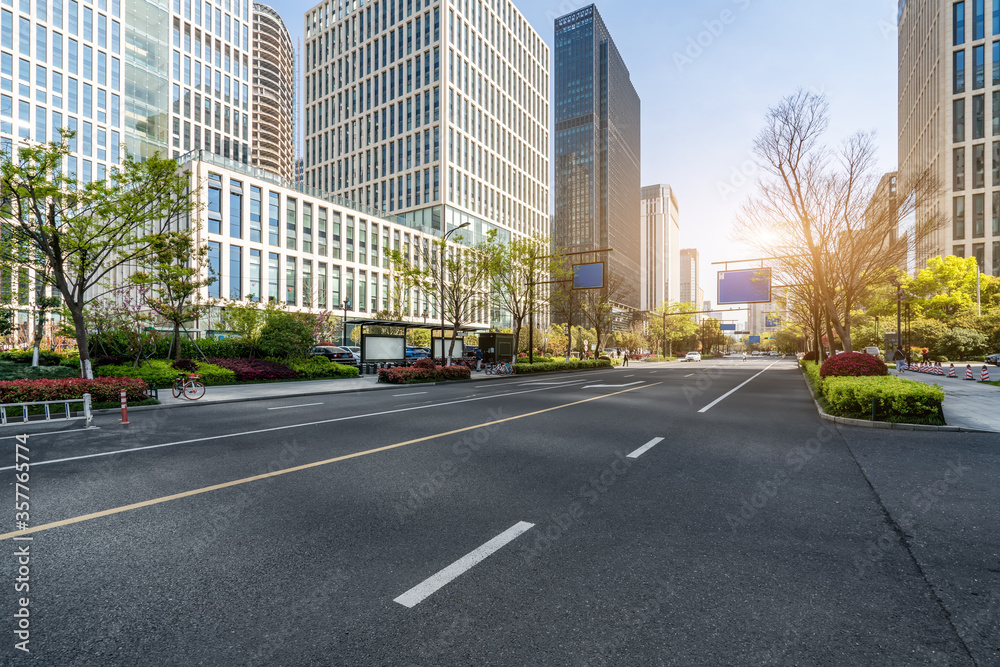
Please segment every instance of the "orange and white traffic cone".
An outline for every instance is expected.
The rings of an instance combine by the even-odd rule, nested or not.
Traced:
[[[989,382],[990,380],[989,373],[987,368],[988,367],[984,365],[982,368],[981,373],[981,381],[984,382]]]
[[[955,369],[953,362],[950,366],[949,372],[948,373],[948,377],[953,378],[957,377]]]
[[[973,371],[972,373],[971,365],[967,365],[967,367],[965,379],[968,380],[974,380]]]

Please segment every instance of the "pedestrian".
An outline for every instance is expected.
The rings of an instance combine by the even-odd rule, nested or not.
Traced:
[[[742,354],[742,360],[744,363],[747,359],[747,355],[745,350]]]
[[[623,350],[622,357],[623,361],[622,366],[623,368],[628,366],[629,357],[629,353],[626,349],[624,352]]]
[[[482,350],[478,347],[475,352],[476,366],[476,371],[482,371],[483,354]]]

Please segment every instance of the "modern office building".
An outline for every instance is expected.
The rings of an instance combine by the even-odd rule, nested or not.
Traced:
[[[552,241],[557,249],[572,252],[613,248],[607,256],[610,272],[631,288],[620,305],[635,309],[641,308],[642,262],[640,151],[640,100],[631,82],[629,72],[596,7],[592,4],[555,20],[554,111],[555,121],[555,197]]]
[[[434,322],[441,317],[432,296],[406,288],[391,275],[390,253],[396,250],[417,263],[434,254],[432,242],[440,232],[403,217],[387,214],[269,173],[204,151],[195,151],[181,158],[181,168],[190,175],[195,203],[192,222],[199,226],[198,242],[208,247],[208,264],[217,281],[202,290],[205,298],[258,303],[277,302],[295,311],[330,311],[346,312],[349,317],[370,317],[387,310],[412,319]],[[473,306],[471,326],[490,326],[486,295]],[[202,330],[218,328],[218,308],[198,326]]]
[[[252,116],[254,120],[251,148],[251,165],[269,171],[287,179],[294,179],[296,95],[295,54],[288,30],[277,12],[265,4],[253,3]]]
[[[461,2],[434,0],[380,0],[358,3],[329,0],[310,9],[305,16],[304,75],[304,184],[410,220],[439,234],[468,222],[473,224],[462,234],[468,242],[477,242],[494,229],[503,238],[548,233],[549,47],[509,0]]]
[[[681,249],[680,254],[680,302],[689,303],[696,306],[704,302],[703,293],[699,283],[699,254],[697,249]],[[702,297],[698,298],[701,291]]]
[[[675,193],[670,186],[663,184],[643,187],[641,193],[640,250],[640,298],[639,309],[652,311],[667,301],[678,302],[680,297],[679,209]]]
[[[898,143],[900,184],[911,183],[927,169],[937,178],[941,194],[928,201],[917,202],[916,223],[936,223],[936,232],[918,245],[914,269],[922,269],[928,258],[938,255],[975,256],[982,271],[1000,276],[1000,0],[939,1],[933,0],[910,0],[899,3],[898,94],[899,106]],[[902,191],[899,196],[904,199],[910,194]]]

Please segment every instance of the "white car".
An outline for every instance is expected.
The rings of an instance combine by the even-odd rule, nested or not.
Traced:
[[[696,351],[688,352],[684,359],[687,361],[696,361],[700,362],[702,359],[700,353]]]

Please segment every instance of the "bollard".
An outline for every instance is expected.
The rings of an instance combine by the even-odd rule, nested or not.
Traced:
[[[876,397],[872,399],[871,417],[872,421],[876,421],[877,401]]]
[[[121,424],[126,425],[130,424],[127,417],[127,405],[126,390],[122,389],[121,392],[121,397],[122,419]]]
[[[85,428],[91,428],[93,418],[91,404],[91,393],[83,393],[83,408],[85,420]]]

